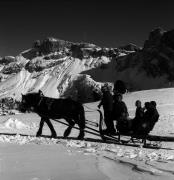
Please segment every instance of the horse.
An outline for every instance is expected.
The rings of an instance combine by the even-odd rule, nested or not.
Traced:
[[[68,127],[64,132],[64,138],[68,137],[71,132],[72,129],[75,124],[78,124],[80,130],[79,134],[77,138],[79,139],[83,139],[85,134],[84,135],[85,123],[85,113],[83,105],[79,102],[73,100],[69,98],[58,98],[60,99],[46,97],[44,96],[42,91],[40,89],[38,92],[30,93],[23,95],[22,93],[22,98],[21,102],[20,107],[21,112],[25,112],[28,110],[32,111],[38,114],[41,118],[40,125],[36,135],[37,137],[42,135],[42,131],[44,123],[45,122],[46,122],[51,132],[51,137],[55,138],[57,135],[55,130],[50,120],[51,119],[59,119],[63,118],[64,119],[68,122],[69,126]]]

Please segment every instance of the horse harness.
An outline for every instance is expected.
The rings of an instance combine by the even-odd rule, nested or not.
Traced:
[[[55,99],[51,98],[45,98],[46,100],[45,101],[45,105],[47,105],[48,109],[46,110],[50,110],[53,103]],[[43,101],[44,97],[45,96],[41,96],[41,98],[38,104],[37,103],[37,107],[39,107]]]

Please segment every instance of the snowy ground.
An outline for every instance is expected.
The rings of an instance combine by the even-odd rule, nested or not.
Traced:
[[[174,179],[174,142],[161,142],[161,149],[150,149],[139,147],[128,146],[111,143],[103,143],[98,135],[97,137],[86,132],[85,141],[79,141],[74,138],[78,135],[78,130],[73,130],[70,139],[63,139],[62,136],[66,126],[55,122],[53,122],[59,138],[55,139],[49,139],[50,132],[46,125],[43,132],[44,136],[40,138],[35,137],[40,118],[35,114],[15,114],[17,115],[1,116],[0,121],[0,179],[5,180],[51,180],[64,179],[95,180],[112,179],[116,180],[139,179]],[[123,97],[128,107],[130,116],[133,116],[135,108],[134,104],[137,99],[140,99],[143,103],[152,100],[157,100],[158,108],[160,115],[160,119],[151,134],[172,137],[174,134],[174,89],[160,89],[158,90],[142,91],[128,94]],[[87,112],[86,115],[87,119],[98,122],[99,116],[97,112]],[[85,104],[86,111],[90,111],[90,109],[96,109],[98,103]]]

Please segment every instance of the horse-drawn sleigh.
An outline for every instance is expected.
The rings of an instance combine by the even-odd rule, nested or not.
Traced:
[[[77,138],[80,139],[84,139],[85,133],[86,132],[96,135],[101,137],[103,141],[110,141],[118,143],[124,143],[127,141],[122,141],[121,138],[122,135],[127,136],[131,137],[130,138],[127,142],[131,142],[135,143],[135,140],[139,139],[143,145],[146,145],[146,139],[149,139],[149,131],[146,131],[146,127],[144,130],[145,133],[135,134],[130,127],[126,126],[128,125],[128,121],[124,120],[117,123],[115,127],[117,132],[113,135],[105,134],[104,132],[105,126],[105,122],[101,110],[99,109],[95,110],[99,112],[99,122],[95,122],[88,120],[85,119],[85,113],[83,105],[80,103],[71,99],[57,99],[46,97],[43,95],[42,91],[40,91],[36,93],[29,93],[25,95],[22,95],[21,108],[20,108],[22,112],[26,112],[27,110],[31,110],[38,114],[41,118],[40,125],[36,135],[41,136],[44,123],[48,123],[47,124],[51,131],[51,135],[52,137],[56,137],[57,135],[55,130],[50,120],[51,119],[58,122],[65,124],[68,126],[64,133],[64,138],[68,137],[71,132],[72,128],[75,128],[80,130],[79,134]],[[65,119],[67,123],[61,121],[58,119]],[[74,126],[77,124],[78,128]],[[95,126],[95,129],[94,127],[90,126]]]

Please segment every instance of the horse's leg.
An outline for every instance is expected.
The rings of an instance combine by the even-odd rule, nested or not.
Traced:
[[[44,119],[42,117],[40,123],[39,128],[36,134],[37,137],[41,136],[43,127],[44,125]]]
[[[79,132],[78,139],[82,140],[80,139],[84,139],[84,135],[85,135],[84,131],[85,127],[81,124],[78,124],[80,129],[80,134]]]
[[[51,122],[48,118],[45,118],[45,122],[46,122],[51,131],[51,137],[56,138],[57,136],[57,134]]]
[[[84,131],[85,127],[85,119],[86,121],[85,117],[85,113],[83,105],[81,105],[77,108],[78,110],[78,114],[76,114],[76,116],[74,120],[75,120],[75,121],[78,125],[80,129],[79,136],[78,134],[78,139],[84,139],[84,135],[85,135]]]
[[[83,139],[85,134],[84,132],[85,126],[85,121],[84,121],[81,119],[77,118],[77,121],[76,121],[80,129],[79,136],[78,134],[78,139]]]
[[[64,132],[64,136],[65,138],[68,137],[71,132],[72,129],[75,124],[76,123],[72,120],[67,118],[65,119],[69,124],[70,125]]]

